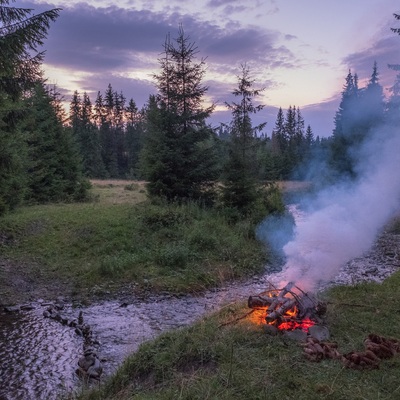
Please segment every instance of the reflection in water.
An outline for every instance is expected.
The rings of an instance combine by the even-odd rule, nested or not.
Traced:
[[[74,370],[77,362],[78,350],[82,346],[81,341],[71,328],[64,327],[54,321],[42,317],[41,310],[32,310],[34,311],[8,314],[0,312],[0,357],[1,361],[0,376],[0,399],[48,399],[55,398],[57,393],[64,392],[76,386],[77,381],[74,375]]]

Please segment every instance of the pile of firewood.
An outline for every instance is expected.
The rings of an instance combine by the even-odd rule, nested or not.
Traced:
[[[337,343],[331,342],[321,342],[314,338],[310,337],[307,339],[306,343],[302,344],[305,356],[308,360],[316,362],[326,359],[337,359],[342,361],[347,368],[360,369],[373,369],[378,368],[381,360],[390,358],[400,353],[400,340],[385,337],[374,334],[370,334],[365,340],[364,343],[365,351],[354,351],[344,354],[340,354],[337,348]]]
[[[339,359],[343,356],[337,351],[338,345],[334,342],[323,342],[313,337],[309,336],[306,342],[302,344],[305,357],[309,360],[316,362],[320,361],[324,359]]]
[[[282,289],[274,288],[255,296],[248,297],[248,307],[254,309],[266,307],[265,319],[268,324],[272,324],[277,327],[284,322],[296,322],[309,318],[315,322],[320,322],[322,317],[326,311],[326,304],[317,300],[313,295],[306,293],[296,286],[291,281]],[[286,314],[295,308],[297,312],[293,315]]]

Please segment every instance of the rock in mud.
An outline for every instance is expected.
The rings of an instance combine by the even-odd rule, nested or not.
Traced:
[[[329,339],[330,337],[329,329],[326,326],[322,325],[318,325],[316,324],[309,328],[309,335],[315,339],[317,339],[319,341],[324,341]]]
[[[306,341],[307,337],[307,333],[300,329],[296,329],[292,331],[288,331],[284,332],[284,336],[289,338],[293,340],[300,341]]]
[[[19,305],[15,305],[17,306],[5,306],[4,309],[6,312],[12,313],[15,312],[19,312],[21,309]]]

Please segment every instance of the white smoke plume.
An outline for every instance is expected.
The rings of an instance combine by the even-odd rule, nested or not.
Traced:
[[[337,275],[341,267],[347,262],[356,257],[363,255],[372,245],[378,234],[393,215],[399,210],[400,188],[400,129],[390,128],[383,128],[374,133],[374,139],[369,141],[359,152],[359,162],[358,167],[359,179],[351,184],[338,184],[320,192],[309,207],[310,211],[306,218],[298,223],[295,229],[294,238],[285,245],[283,249],[287,260],[284,269],[287,280],[295,282],[305,290],[311,290],[319,283],[328,282]]]

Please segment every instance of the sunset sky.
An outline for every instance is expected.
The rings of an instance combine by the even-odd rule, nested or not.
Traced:
[[[203,83],[209,87],[208,100],[218,104],[211,121],[214,126],[230,119],[223,102],[232,100],[231,92],[235,87],[241,64],[246,62],[255,80],[255,86],[266,88],[259,100],[267,106],[257,117],[267,122],[267,134],[273,129],[278,106],[285,109],[290,105],[300,106],[306,125],[311,125],[315,135],[328,136],[332,133],[334,113],[337,109],[345,77],[350,69],[358,74],[361,88],[370,77],[374,61],[377,61],[382,86],[388,87],[393,84],[395,73],[387,68],[387,63],[400,63],[400,37],[390,31],[390,27],[400,27],[400,22],[395,20],[392,13],[400,13],[399,1],[392,0],[218,0],[191,1],[173,0],[122,0],[114,3],[107,0],[76,1],[54,0],[46,2],[40,0],[16,1],[16,6],[33,8],[36,12],[55,7],[63,9],[57,21],[52,24],[44,47],[46,51],[44,70],[50,84],[56,84],[68,102],[74,90],[87,91],[93,103],[98,91],[104,92],[110,82],[115,91],[122,91],[128,99],[133,98],[140,108],[147,100],[149,95],[156,92],[151,74],[159,72],[158,60],[166,34],[176,39],[179,23],[198,48],[198,60],[206,56],[207,72]]]

